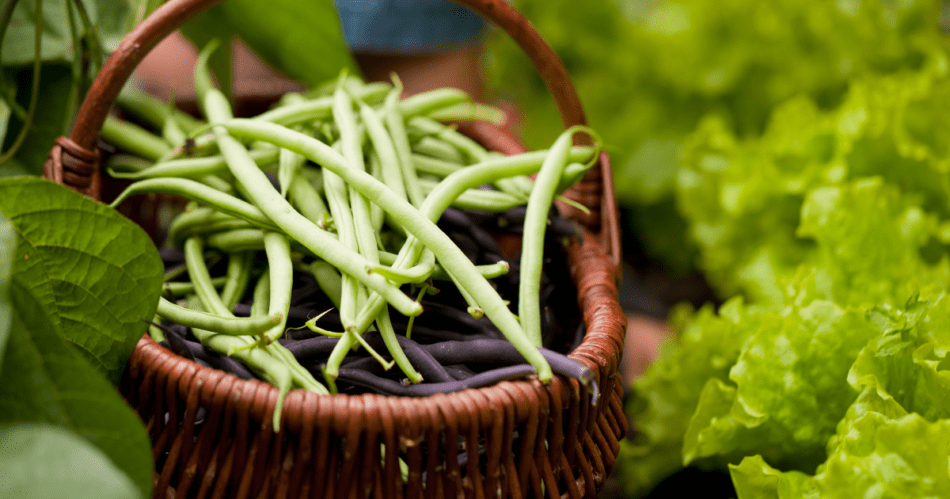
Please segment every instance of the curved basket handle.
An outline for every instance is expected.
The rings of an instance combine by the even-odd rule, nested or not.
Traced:
[[[44,168],[46,177],[74,188],[95,199],[100,199],[100,173],[95,145],[106,117],[131,74],[145,56],[164,38],[197,14],[224,0],[170,0],[158,8],[126,35],[104,65],[87,93],[78,113],[69,138],[57,141]],[[556,54],[526,18],[503,0],[453,0],[479,13],[507,32],[531,60],[558,106],[565,127],[587,122],[575,88],[564,66]],[[591,169],[570,196],[591,209],[590,217],[578,211],[571,214],[593,231],[600,233],[601,243],[619,269],[620,250],[618,221],[610,168],[606,155],[602,155],[599,169]]]

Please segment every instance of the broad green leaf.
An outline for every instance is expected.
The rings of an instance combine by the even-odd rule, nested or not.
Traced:
[[[86,34],[79,15],[74,8],[67,7],[75,0],[42,0],[43,22],[43,34],[41,58],[44,62],[69,62],[75,59],[73,24],[80,33]],[[36,0],[20,0],[15,9],[2,46],[2,58],[4,66],[11,66],[32,64],[35,53],[35,44],[34,40],[35,26]],[[130,17],[132,7],[138,8],[142,0],[83,0],[83,4],[93,26],[107,51],[111,51],[128,29],[127,21]]]
[[[162,280],[162,263],[152,242],[143,230],[108,207],[90,200],[62,186],[37,178],[0,179],[0,212],[12,221],[20,238],[13,268],[14,278],[29,288],[43,306],[55,329],[104,375],[114,383],[118,383],[124,365],[145,328],[144,320],[152,318],[156,308]]]
[[[127,32],[133,29],[152,12],[164,2],[163,0],[132,0],[128,2],[130,14],[125,21],[123,32]],[[104,13],[109,9],[103,9]]]
[[[229,0],[220,4],[229,23],[254,52],[279,72],[311,88],[337,77],[344,67],[358,74],[359,70],[352,58],[344,40],[333,0],[312,0],[303,2],[295,0],[270,0],[264,8],[257,0]]]
[[[2,45],[2,57],[4,66],[32,64],[35,57],[36,0],[20,0],[14,11]],[[41,60],[63,62],[73,60],[72,38],[66,8],[67,0],[42,0],[43,23]]]
[[[158,5],[149,5],[148,0],[83,0],[88,10],[94,12],[93,22],[98,29],[100,38],[107,53],[111,53],[130,29],[129,21],[134,19],[135,12],[150,12],[149,7],[152,11]]]
[[[4,470],[0,486],[0,497],[23,499],[133,499],[146,497],[141,490],[100,451],[76,435],[57,427],[38,424],[22,424],[0,427],[0,469]]]
[[[0,369],[2,369],[5,349],[9,336],[13,312],[9,290],[11,282],[11,276],[17,237],[12,223],[0,212]]]
[[[0,377],[0,423],[43,422],[72,430],[103,451],[113,463],[128,474],[145,496],[150,491],[153,469],[148,436],[140,420],[112,385],[81,357],[77,351],[64,341],[51,321],[46,309],[25,286],[28,276],[17,272],[11,290],[14,311],[11,332]]]
[[[7,177],[15,177],[31,175],[16,158],[12,158],[0,166],[0,178]]]

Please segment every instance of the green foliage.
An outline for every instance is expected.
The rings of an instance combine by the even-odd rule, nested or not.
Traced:
[[[648,250],[675,268],[684,269],[691,256],[688,242],[667,215],[654,221],[636,214],[645,206],[652,207],[673,197],[683,141],[704,118],[716,116],[725,132],[740,138],[757,136],[766,128],[775,107],[795,96],[807,97],[820,111],[838,107],[852,79],[875,74],[890,74],[919,69],[931,51],[944,44],[937,21],[938,0],[883,2],[876,0],[823,1],[779,0],[770,2],[677,0],[598,0],[578,3],[567,0],[521,0],[515,2],[562,58],[577,87],[591,125],[602,133],[613,162],[618,201],[635,213],[639,235]],[[559,127],[556,109],[532,67],[512,42],[498,36],[491,51],[495,90],[520,104],[527,114],[525,137],[530,146],[548,143]]]
[[[642,435],[624,446],[621,470],[657,470],[628,480],[630,494],[641,494],[666,475],[687,464],[729,468],[740,498],[857,497],[937,497],[947,495],[950,426],[950,378],[945,373],[950,345],[950,251],[950,185],[947,178],[950,150],[936,138],[950,133],[950,123],[938,110],[950,105],[950,61],[942,49],[923,50],[915,67],[853,78],[833,108],[803,95],[778,104],[761,134],[744,136],[722,116],[706,116],[687,140],[675,184],[677,206],[698,249],[700,267],[723,296],[739,295],[715,313],[708,309],[679,316],[675,325],[682,336],[635,387],[629,411]],[[707,369],[703,359],[723,359],[717,369]]]
[[[0,210],[14,225],[20,241],[16,252],[13,276],[39,300],[55,328],[109,379],[117,384],[125,363],[144,329],[142,319],[151,319],[157,306],[157,294],[161,287],[163,267],[153,243],[143,230],[106,206],[89,200],[65,187],[35,178],[26,177],[0,181]]]
[[[153,469],[148,436],[140,420],[115,389],[128,355],[146,328],[143,320],[153,317],[160,291],[163,267],[156,250],[143,230],[110,209],[63,187],[41,179],[24,177],[0,180],[0,426],[0,463],[23,459],[23,466],[0,465],[6,472],[0,496],[35,497],[48,490],[46,497],[91,497],[90,479],[102,480],[103,494],[125,497],[150,495]],[[91,466],[87,481],[70,477],[85,465]],[[64,436],[54,429],[33,426],[40,423],[67,429],[77,437]],[[79,464],[48,457],[61,452],[60,456],[86,460]],[[135,494],[127,493],[130,484],[138,489]],[[75,495],[62,492],[75,485]]]
[[[0,497],[24,499],[133,499],[147,497],[104,454],[78,436],[57,427],[37,424],[22,424],[0,427],[0,468],[4,469],[4,479],[0,484]]]
[[[252,50],[277,71],[311,88],[335,78],[344,67],[358,74],[358,69],[344,41],[337,12],[331,0],[310,1],[276,0],[268,2],[267,8],[262,8],[259,2],[252,0],[228,0],[209,9],[187,23],[181,31],[198,47],[203,47],[212,39],[228,40],[236,36],[243,40]],[[230,93],[230,46],[224,44],[211,58],[211,66],[221,87]]]
[[[42,306],[16,279],[11,289],[14,316],[2,370],[0,370],[0,423],[20,423],[41,422],[69,429],[103,452],[114,464],[131,478],[144,495],[150,490],[153,470],[149,440],[142,423],[112,386],[65,341],[52,325]]]
[[[20,0],[13,9],[0,49],[2,60],[0,67],[0,141],[3,153],[14,151],[0,166],[0,176],[42,173],[43,163],[56,137],[67,134],[80,100],[109,51],[113,49],[136,17],[146,6],[145,0],[112,0],[82,1],[83,10],[78,9],[76,0]],[[42,16],[41,45],[38,53],[35,42],[38,6]],[[31,113],[34,78],[39,78],[37,91],[40,97]],[[30,124],[18,145],[17,140],[26,123]],[[38,54],[40,67],[38,73],[34,64]]]
[[[923,70],[855,81],[839,108],[823,113],[807,98],[793,99],[775,109],[772,120],[760,138],[738,139],[718,118],[706,119],[688,141],[677,181],[677,204],[689,224],[690,237],[700,248],[699,266],[722,295],[742,293],[761,301],[781,302],[782,277],[792,275],[799,264],[812,263],[828,269],[833,262],[843,278],[860,280],[862,272],[886,288],[900,282],[914,268],[926,273],[917,248],[925,245],[939,254],[939,224],[950,215],[945,201],[950,192],[946,148],[929,138],[939,129],[948,127],[929,111],[950,102],[950,77],[946,55],[936,52]],[[859,299],[877,300],[867,283],[845,280],[841,289],[861,289]],[[878,220],[894,220],[889,228],[880,226]],[[930,280],[924,275],[912,285]],[[859,220],[848,213],[865,213]]]
[[[903,310],[876,309],[870,315],[882,334],[866,344],[846,379],[859,395],[838,424],[837,432],[828,440],[826,461],[811,475],[777,469],[760,456],[750,456],[730,468],[740,498],[859,497],[942,497],[950,493],[950,475],[947,471],[950,455],[946,442],[950,439],[950,405],[947,400],[950,379],[942,365],[946,360],[946,315],[948,311],[948,296],[943,295],[930,302],[910,301]],[[938,341],[934,335],[945,336]],[[940,326],[933,329],[935,320]]]

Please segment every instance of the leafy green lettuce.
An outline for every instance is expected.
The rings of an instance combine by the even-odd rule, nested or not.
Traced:
[[[515,6],[527,16],[562,59],[577,88],[590,123],[603,135],[614,166],[614,180],[619,203],[631,211],[631,221],[645,247],[656,257],[679,269],[690,269],[694,255],[676,220],[677,211],[662,208],[672,205],[684,142],[702,120],[714,115],[725,132],[741,139],[759,136],[771,122],[773,109],[796,96],[807,99],[820,112],[840,106],[852,79],[920,70],[933,50],[940,50],[947,44],[938,24],[939,0],[884,2],[877,0],[774,0],[769,2],[680,0],[594,0],[580,3],[568,0],[517,0]],[[560,128],[556,107],[530,63],[506,37],[498,35],[490,53],[495,92],[518,103],[526,113],[524,136],[529,145],[546,145]],[[776,217],[795,215],[781,211]]]
[[[37,177],[0,179],[0,469],[4,469],[0,497],[46,497],[70,489],[63,497],[146,497],[150,494],[154,469],[146,427],[115,389],[131,350],[146,329],[143,320],[152,319],[160,292],[163,268],[158,252],[143,230],[111,209],[60,185]],[[92,486],[99,481],[101,491]]]
[[[861,351],[847,378],[850,385],[860,393],[838,424],[836,433],[828,440],[826,461],[811,475],[795,471],[779,471],[759,455],[750,456],[730,468],[740,498],[855,497],[943,497],[950,494],[950,407],[946,395],[950,386],[950,374],[947,370],[946,316],[950,309],[950,297],[944,294],[931,301],[920,301],[913,297],[902,311],[879,307],[868,314],[881,333]]]
[[[920,259],[916,250],[875,243],[878,237],[903,237],[916,246],[923,245],[931,258],[939,258],[945,230],[936,230],[950,214],[945,200],[950,193],[946,148],[930,138],[943,124],[926,112],[950,102],[950,79],[947,55],[935,52],[923,70],[855,81],[840,107],[824,113],[810,99],[796,98],[776,108],[771,123],[760,138],[741,140],[717,118],[706,119],[689,139],[677,180],[677,205],[688,222],[690,236],[700,249],[699,265],[713,285],[726,296],[740,292],[758,301],[781,303],[784,276],[792,275],[802,263],[827,269],[840,263],[849,279],[856,279],[881,265],[895,270],[890,277],[907,276],[908,266]],[[893,219],[889,211],[904,210],[890,231],[876,225],[875,216]],[[844,281],[839,288],[857,289],[865,300],[876,301],[860,283]],[[828,230],[816,233],[816,219],[838,216],[842,220],[822,219]],[[842,191],[836,190],[844,183],[867,179]],[[859,220],[840,209],[867,214]],[[878,280],[886,287],[893,279],[882,278]],[[930,278],[923,276],[916,282],[930,282]]]
[[[710,279],[721,289],[746,299],[733,298],[716,313],[707,308],[677,317],[678,341],[668,346],[668,353],[636,384],[629,411],[639,436],[624,445],[620,465],[631,494],[642,494],[663,477],[685,465],[729,467],[740,497],[946,496],[950,396],[950,296],[950,261],[948,229],[947,149],[930,137],[950,133],[950,127],[932,111],[950,105],[950,78],[946,56],[935,52],[921,70],[856,80],[838,107],[825,112],[807,98],[793,99],[777,109],[761,138],[739,138],[717,119],[706,120],[692,137],[677,182],[679,203]]]

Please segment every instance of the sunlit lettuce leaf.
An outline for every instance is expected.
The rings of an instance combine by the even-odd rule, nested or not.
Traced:
[[[518,0],[515,6],[527,16],[563,60],[577,88],[590,122],[604,137],[611,155],[618,201],[633,214],[643,206],[667,201],[674,194],[677,168],[676,152],[702,119],[716,114],[728,131],[743,139],[762,135],[776,107],[796,96],[811,100],[821,112],[840,106],[852,80],[868,76],[894,74],[921,69],[930,54],[947,46],[938,22],[939,0],[884,2],[877,0],[819,1],[809,0],[777,0],[768,2],[677,0],[593,0],[581,3],[570,0]],[[490,53],[494,89],[499,95],[517,102],[526,113],[524,136],[529,145],[543,146],[561,129],[556,107],[532,66],[503,33],[499,33]],[[638,236],[657,259],[679,266],[690,257],[688,244],[673,248],[662,241],[680,240],[664,217],[652,219],[639,217]],[[927,120],[921,120],[919,130],[928,131]]]
[[[716,316],[710,310],[684,319],[684,337],[673,355],[664,356],[635,388],[635,403],[630,411],[637,429],[643,431],[639,441],[623,449],[630,461],[647,482],[647,470],[675,472],[672,456],[679,445],[683,464],[738,464],[744,456],[759,455],[778,469],[813,473],[826,458],[826,445],[862,386],[849,383],[849,371],[866,349],[897,324],[927,324],[927,337],[948,337],[946,313],[921,314],[925,308],[915,292],[933,298],[945,284],[946,257],[931,263],[920,252],[937,230],[936,218],[919,208],[919,196],[909,196],[877,177],[812,188],[803,194],[801,222],[796,233],[811,244],[808,261],[775,281],[781,301],[773,306],[747,305],[735,299]],[[919,363],[943,361],[914,345]],[[912,386],[907,378],[901,378],[897,386]],[[720,361],[715,370],[707,367],[712,359]]]
[[[925,141],[926,133],[910,133],[912,129],[930,130],[941,125],[940,120],[925,118],[920,109],[933,109],[950,103],[950,81],[946,56],[935,54],[922,71],[855,81],[841,107],[830,112],[822,111],[810,99],[793,99],[775,110],[769,127],[760,138],[742,140],[720,119],[706,119],[687,143],[677,181],[677,206],[688,222],[688,232],[699,248],[699,266],[724,297],[741,292],[756,301],[781,302],[782,290],[800,265],[828,266],[829,257],[846,265],[841,276],[849,280],[882,263],[903,276],[916,276],[903,287],[911,288],[947,272],[944,263],[940,263],[945,221],[950,215],[945,199],[950,198],[950,179],[946,151]],[[841,282],[858,293],[871,303],[891,291],[885,289],[865,291],[864,284]],[[933,269],[915,265],[927,275],[909,272],[905,264],[922,250],[926,253],[924,261]],[[828,215],[842,220],[827,220],[825,232],[815,226],[814,218]],[[861,214],[870,209],[863,220],[850,220],[851,207]],[[852,259],[866,248],[877,254],[871,258]],[[880,275],[875,287],[893,280],[893,275]],[[815,248],[820,238],[828,239],[823,254]],[[853,224],[846,235],[832,225]],[[868,198],[876,193],[864,193],[878,189],[881,199]],[[874,216],[884,216],[891,224],[877,221]],[[879,233],[890,241],[878,242]]]
[[[830,301],[817,300],[807,305],[781,314],[767,314],[753,338],[747,342],[729,376],[733,386],[730,391],[709,400],[711,407],[707,410],[701,400],[686,435],[683,450],[684,462],[716,455],[732,458],[753,454],[761,454],[788,467],[811,472],[824,458],[824,446],[856,394],[847,383],[847,373],[852,361],[874,333],[861,312],[843,310]]]
[[[946,316],[950,310],[950,296],[944,294],[932,300],[922,301],[913,296],[903,308],[878,307],[870,314],[886,333],[869,343],[856,360],[848,376],[850,384],[859,389],[866,387],[873,388],[882,396],[891,398],[907,412],[914,412],[931,421],[950,418],[950,371],[946,370],[949,363],[950,344],[945,327]]]
[[[912,294],[932,295],[948,287],[950,279],[945,251],[939,250],[933,263],[922,255],[928,244],[935,242],[940,224],[936,216],[923,210],[919,205],[920,196],[903,192],[894,183],[885,183],[881,177],[870,177],[843,184],[812,189],[803,204],[801,223],[797,231],[798,236],[812,240],[815,244],[811,257],[815,267],[825,274],[827,297],[840,303],[867,306],[886,303],[901,304]]]
[[[885,497],[947,497],[950,492],[950,445],[950,420],[943,419],[932,422],[915,413],[907,413],[895,400],[868,386],[849,409],[838,428],[838,437],[829,444],[829,458],[812,477],[799,472],[781,472],[768,464],[759,456],[748,457],[739,465],[730,468],[739,499],[761,499]]]
[[[623,459],[619,460],[624,484],[630,494],[638,493],[653,486],[661,479],[682,467],[682,455],[683,437],[707,379],[726,379],[730,368],[735,363],[744,342],[757,328],[757,316],[748,312],[747,307],[739,297],[724,304],[717,313],[710,305],[694,312],[683,307],[674,312],[672,327],[678,331],[678,338],[664,346],[661,360],[650,367],[645,376],[635,383],[627,410],[635,424],[637,432],[634,439],[621,441]]]

